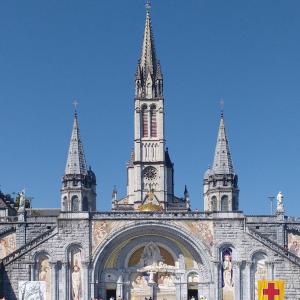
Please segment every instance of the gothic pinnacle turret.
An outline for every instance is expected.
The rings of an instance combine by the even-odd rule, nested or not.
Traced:
[[[205,211],[234,211],[238,210],[239,201],[238,198],[239,193],[238,184],[238,178],[234,171],[234,170],[227,137],[224,120],[224,115],[222,111],[218,134],[214,159],[212,168],[209,168],[206,172],[204,178],[204,203]]]
[[[69,148],[68,157],[62,182],[61,195],[61,211],[71,211],[75,212],[82,211],[96,211],[96,177],[90,167],[88,170],[87,166],[80,134],[77,111],[75,109],[73,126]]]

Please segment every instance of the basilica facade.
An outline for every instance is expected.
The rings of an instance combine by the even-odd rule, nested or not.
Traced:
[[[75,111],[69,151],[61,188],[61,207],[57,209],[41,209],[28,207],[25,194],[21,192],[17,202],[0,193],[0,296],[10,300],[21,299],[70,300],[110,299],[143,300],[150,297],[154,300],[185,300],[189,299],[232,300],[257,300],[257,279],[285,280],[285,299],[292,300],[300,299],[300,219],[285,217],[282,194],[278,193],[276,213],[265,216],[249,216],[240,211],[238,177],[233,166],[223,113],[221,115],[212,167],[205,172],[203,180],[204,212],[192,211],[187,187],[181,197],[174,194],[174,172],[172,160],[167,148],[164,124],[165,111],[164,102],[164,81],[153,38],[150,11],[148,6],[146,16],[142,50],[135,74],[134,129],[133,150],[127,164],[127,194],[120,199],[115,189],[112,194],[112,207],[110,212],[96,211],[96,175],[87,165],[79,129],[78,115]]]

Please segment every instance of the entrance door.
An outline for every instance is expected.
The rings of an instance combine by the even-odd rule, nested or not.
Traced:
[[[192,300],[190,299],[195,300],[193,299],[198,300],[198,290],[194,290],[190,289],[188,291],[188,300]]]
[[[111,298],[115,300],[116,300],[116,290],[114,289],[109,289],[107,290],[106,291],[106,300],[110,300]]]

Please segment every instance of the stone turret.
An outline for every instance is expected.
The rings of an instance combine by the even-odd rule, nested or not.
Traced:
[[[65,173],[62,180],[61,197],[61,211],[68,211],[77,212],[82,211],[96,211],[96,177],[90,167],[88,170],[87,166],[82,143],[79,130],[78,119],[78,115],[75,110],[74,120],[67,161],[65,169]]]

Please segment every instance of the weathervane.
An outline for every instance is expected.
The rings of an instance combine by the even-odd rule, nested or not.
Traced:
[[[146,11],[149,15],[151,8],[151,0],[146,0],[146,5],[145,3]]]

